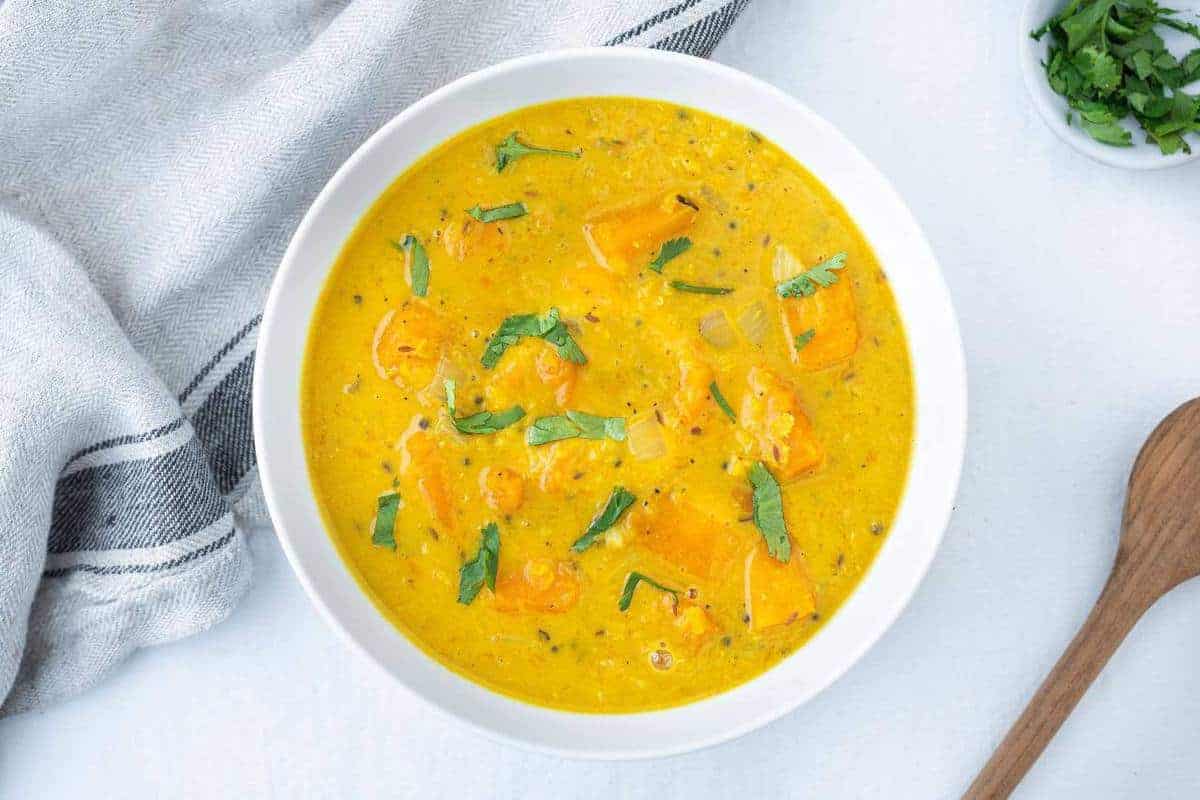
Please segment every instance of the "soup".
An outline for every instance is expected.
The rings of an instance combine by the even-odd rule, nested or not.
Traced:
[[[540,705],[589,712],[629,712],[677,705],[723,691],[756,676],[802,646],[855,588],[882,545],[903,490],[912,440],[913,389],[905,336],[885,274],[852,219],[813,175],[756,132],[689,108],[630,98],[586,98],[529,107],[489,121],[442,144],[401,175],[361,220],[331,271],[311,324],[302,389],[304,433],[310,476],[329,533],[354,575],[382,613],[432,657],[485,687]]]

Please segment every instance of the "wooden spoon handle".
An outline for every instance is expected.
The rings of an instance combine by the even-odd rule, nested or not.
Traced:
[[[1124,559],[1118,557],[1118,563],[1086,621],[995,752],[963,796],[965,800],[994,800],[1008,797],[1036,760],[1120,644],[1153,600],[1122,566]]]

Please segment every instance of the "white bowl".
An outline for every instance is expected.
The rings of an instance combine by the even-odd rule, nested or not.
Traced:
[[[908,209],[882,175],[833,127],[779,90],[730,68],[694,58],[649,50],[605,48],[561,51],[507,61],[454,82],[411,106],[376,133],[342,166],[316,200],[296,232],[272,285],[259,336],[254,383],[255,440],[263,489],[280,541],[306,591],[331,625],[393,677],[433,705],[489,735],[512,743],[567,756],[616,759],[674,754],[727,740],[763,725],[808,700],[842,674],[881,636],[907,603],[933,559],[949,517],[961,467],[966,425],[966,382],[960,338],[948,293],[932,252]],[[617,715],[568,713],[535,706],[497,694],[451,672],[423,653],[373,607],[338,555],[321,522],[306,467],[300,416],[301,369],[309,323],[325,278],[355,224],[393,180],[428,149],[476,123],[523,106],[563,98],[601,95],[652,97],[705,110],[761,132],[796,157],[824,181],[860,225],[888,273],[909,335],[916,390],[916,437],[909,482],[891,532],[859,588],[809,643],[764,675],[718,696],[667,710]]]
[[[1114,167],[1143,170],[1160,169],[1185,164],[1200,157],[1200,139],[1194,136],[1189,137],[1193,144],[1193,154],[1179,152],[1165,157],[1156,144],[1145,143],[1145,133],[1131,117],[1122,122],[1123,126],[1132,133],[1134,145],[1130,147],[1117,147],[1097,142],[1078,125],[1067,125],[1066,118],[1069,108],[1066,100],[1050,87],[1043,64],[1047,60],[1052,37],[1048,34],[1036,42],[1029,34],[1066,6],[1066,0],[1028,0],[1018,25],[1019,54],[1024,80],[1035,106],[1046,123],[1063,141],[1091,158]],[[1168,47],[1179,56],[1198,43],[1181,33],[1164,29],[1161,34]],[[1164,5],[1183,11],[1182,19],[1195,20],[1190,12],[1200,7],[1200,0],[1175,0]]]

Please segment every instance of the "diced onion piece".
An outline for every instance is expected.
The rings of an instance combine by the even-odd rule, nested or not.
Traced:
[[[724,349],[736,345],[736,335],[724,310],[717,310],[706,315],[699,321],[699,331],[701,336],[710,344],[720,349]]]
[[[658,458],[666,454],[667,448],[662,425],[651,416],[637,421],[630,425],[627,432],[627,439],[631,455],[640,460],[650,460]]]
[[[606,549],[616,548],[618,549],[624,547],[626,543],[625,538],[625,532],[618,528],[613,528],[602,535],[604,545]]]
[[[389,372],[380,361],[378,349],[387,328],[396,312],[393,309],[386,312],[377,325],[374,331],[371,350],[372,362],[374,368],[381,379],[386,380],[390,380],[391,376]]]
[[[466,437],[457,430],[448,412],[439,413],[434,422],[432,430],[438,436],[444,439],[453,441],[462,444],[466,442]]]
[[[430,384],[417,393],[418,401],[425,405],[439,405],[445,402],[446,398],[445,391],[445,380],[452,380],[461,387],[466,381],[468,377],[464,371],[444,356],[439,359],[434,377]]]
[[[779,283],[789,279],[805,271],[804,265],[783,245],[777,245],[772,264],[772,276],[775,283]]]
[[[443,357],[439,359],[436,371],[434,382],[438,387],[441,393],[440,396],[444,399],[445,393],[445,389],[444,385],[446,380],[451,380],[460,386],[466,383],[468,379],[467,373],[447,358]]]
[[[762,302],[756,301],[743,309],[738,316],[737,324],[743,335],[750,342],[756,345],[761,344],[765,339],[771,324]]]
[[[729,210],[729,206],[722,196],[717,193],[711,186],[706,185],[702,185],[700,189],[700,193],[703,198],[721,214],[726,214]]]
[[[592,230],[592,224],[585,224],[582,228],[584,239],[596,263],[603,268],[610,269],[609,262],[604,252],[594,237]]]

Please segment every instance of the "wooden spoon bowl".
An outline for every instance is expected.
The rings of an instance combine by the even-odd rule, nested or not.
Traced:
[[[963,797],[973,800],[1009,797],[1136,622],[1154,602],[1182,582],[1200,574],[1200,397],[1177,408],[1155,428],[1137,456],[1129,482],[1118,551],[1108,580],[1086,621],[1022,714]]]

